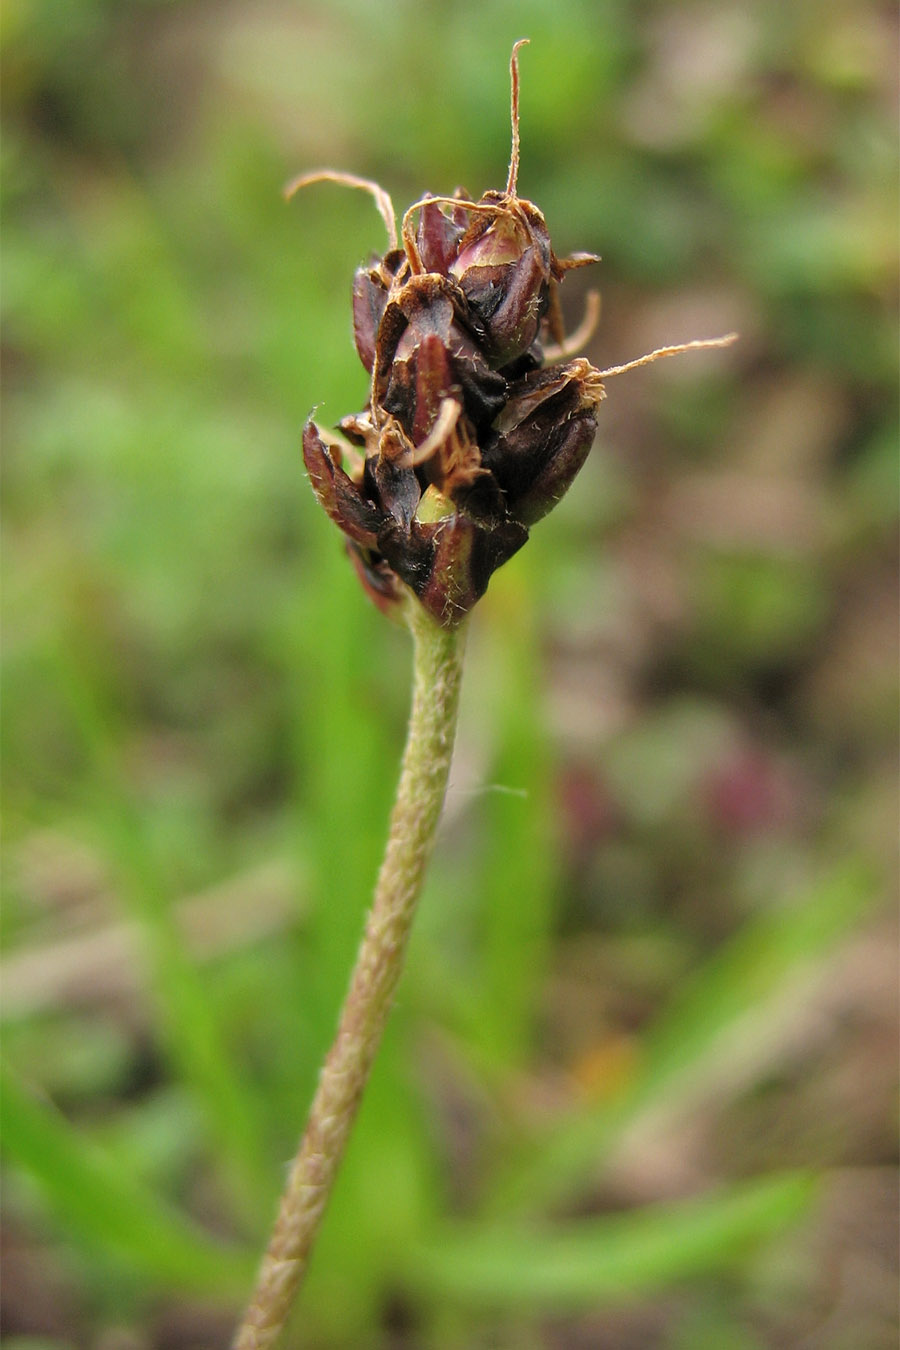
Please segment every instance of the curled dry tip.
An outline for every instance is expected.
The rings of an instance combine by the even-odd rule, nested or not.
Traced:
[[[556,260],[556,265],[560,273],[564,274],[568,271],[601,262],[601,256],[595,253],[583,251],[577,251],[567,257]]]
[[[413,451],[408,461],[412,465],[423,464],[445,445],[456,426],[462,413],[462,404],[455,398],[445,397],[441,401],[436,419],[431,430],[425,439]]]
[[[595,289],[590,289],[585,296],[585,313],[582,321],[576,329],[557,344],[544,346],[544,360],[549,363],[565,360],[577,354],[587,345],[598,327],[602,305],[600,292]],[[586,261],[593,261],[596,255],[586,255]]]
[[[300,189],[319,182],[333,182],[340,185],[368,192],[373,198],[386,227],[390,250],[396,249],[398,245],[396,217],[391,197],[380,185],[375,182],[350,173],[329,169],[322,169],[305,173],[291,180],[283,190],[283,197],[288,202]]]

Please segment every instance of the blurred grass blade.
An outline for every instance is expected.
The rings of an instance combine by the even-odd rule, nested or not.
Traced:
[[[301,588],[284,637],[284,679],[293,701],[290,708],[296,815],[293,833],[309,876],[310,904],[301,949],[297,949],[298,975],[285,996],[292,1001],[300,1052],[290,1057],[300,1097],[305,1101],[314,1091],[319,1065],[330,1043],[360,938],[380,860],[404,730],[405,700],[395,729],[376,706],[373,675],[359,654],[372,652],[380,642],[382,655],[388,653],[388,636],[380,632],[381,615],[363,603],[357,582],[341,551],[323,548],[314,586]],[[407,676],[406,634],[401,634],[403,677]]]
[[[53,1108],[36,1100],[8,1069],[0,1069],[0,1126],[5,1154],[33,1178],[59,1220],[83,1238],[104,1248],[118,1263],[125,1263],[160,1286],[200,1292],[223,1291],[242,1287],[251,1277],[255,1260],[233,1249],[217,1246],[209,1237],[111,1164]]]
[[[646,1039],[644,1055],[631,1081],[615,1099],[578,1111],[537,1145],[508,1164],[487,1203],[494,1210],[540,1207],[575,1190],[643,1111],[661,1104],[670,1106],[677,1097],[728,1074],[733,1034],[746,1035],[748,1019],[771,1016],[772,1004],[798,987],[858,920],[871,901],[875,890],[869,867],[855,862],[846,864],[794,905],[786,904],[751,920],[690,980]]]
[[[649,1207],[630,1213],[583,1221],[564,1230],[472,1225],[453,1228],[420,1251],[415,1264],[416,1278],[433,1297],[470,1304],[572,1312],[661,1290],[680,1281],[731,1268],[754,1246],[766,1242],[805,1212],[814,1194],[815,1180],[806,1173],[792,1172],[743,1183],[693,1201]]]
[[[637,1088],[643,1101],[656,1097],[673,1079],[687,1074],[717,1047],[718,1037],[756,1010],[805,981],[807,977],[858,922],[876,891],[869,866],[861,862],[845,864],[795,903],[780,905],[748,922],[726,946],[685,987],[648,1039],[646,1062]]]
[[[263,1160],[263,1136],[250,1084],[243,1084],[230,1058],[214,1001],[186,949],[141,817],[121,777],[116,746],[112,700],[92,672],[101,666],[77,650],[68,654],[57,651],[52,658],[57,680],[67,696],[70,714],[89,758],[94,780],[93,819],[99,824],[118,876],[120,896],[139,922],[147,956],[152,991],[157,1003],[165,1046],[173,1064],[198,1095],[209,1130],[219,1140],[233,1194],[251,1225],[268,1216],[274,1185]]]
[[[529,1050],[538,994],[542,989],[552,912],[555,858],[549,764],[544,719],[536,709],[538,682],[533,607],[526,582],[513,589],[518,577],[497,579],[504,591],[494,610],[488,659],[479,673],[479,701],[497,744],[489,772],[493,790],[486,792],[477,812],[486,847],[476,889],[485,902],[479,917],[481,958],[478,990],[469,1033],[492,1058],[507,1069],[523,1062]]]

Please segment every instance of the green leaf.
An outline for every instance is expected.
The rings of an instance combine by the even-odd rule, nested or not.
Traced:
[[[748,1018],[770,1016],[773,1003],[796,988],[819,965],[843,935],[855,925],[871,901],[875,887],[868,866],[849,861],[795,904],[785,903],[749,921],[680,992],[645,1041],[644,1057],[629,1085],[617,1097],[578,1111],[504,1168],[488,1204],[495,1212],[539,1207],[573,1192],[645,1109],[667,1103],[721,1074],[731,1051],[730,1038],[739,1031],[746,1035]]]
[[[330,1043],[363,929],[379,866],[403,736],[410,654],[407,634],[387,632],[383,619],[366,598],[342,550],[334,545],[331,522],[314,520],[323,530],[323,559],[317,568],[315,584],[302,588],[283,636],[282,656],[287,687],[291,692],[290,731],[296,780],[293,834],[308,872],[310,903],[295,979],[285,992],[297,1028],[298,1050],[291,1065],[299,1100],[312,1097],[320,1061]],[[377,669],[396,659],[402,693],[395,723],[390,722],[390,697],[379,696]],[[370,653],[371,668],[361,656]]]
[[[476,880],[476,894],[482,897],[478,918],[481,958],[470,1036],[493,1061],[508,1068],[524,1061],[529,1052],[539,992],[543,986],[552,919],[556,860],[547,739],[538,703],[538,656],[533,607],[529,601],[527,557],[516,572],[498,577],[491,635],[485,668],[479,671],[479,702],[485,722],[484,737],[495,736],[494,756],[489,768],[490,784],[477,811],[486,846]]]
[[[243,1083],[229,1054],[220,1015],[213,996],[186,951],[139,806],[123,781],[112,701],[99,678],[91,679],[89,655],[78,650],[67,661],[62,651],[52,654],[59,684],[66,694],[71,719],[80,736],[94,779],[91,811],[118,872],[119,893],[140,926],[152,993],[156,1000],[162,1035],[172,1062],[196,1092],[211,1133],[218,1137],[233,1193],[249,1223],[254,1225],[267,1215],[274,1188],[262,1155],[260,1113],[248,1084]]]
[[[221,1246],[114,1166],[49,1105],[37,1101],[9,1070],[3,1069],[0,1078],[0,1128],[6,1155],[33,1178],[59,1220],[83,1239],[104,1248],[108,1254],[161,1286],[197,1292],[212,1292],[245,1288],[252,1277],[255,1259],[229,1247]]]
[[[573,1311],[656,1292],[678,1282],[729,1269],[752,1247],[768,1240],[807,1211],[816,1183],[807,1173],[793,1172],[756,1179],[688,1202],[648,1207],[638,1211],[586,1221],[565,1229],[459,1225],[441,1234],[421,1249],[414,1259],[415,1277],[432,1297],[477,1305]]]

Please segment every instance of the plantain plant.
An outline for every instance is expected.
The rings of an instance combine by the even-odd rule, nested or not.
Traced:
[[[595,293],[589,294],[585,320],[571,336],[563,328],[558,289],[569,271],[599,261],[589,252],[558,259],[541,210],[517,194],[519,159],[519,51],[525,40],[515,43],[510,62],[512,143],[507,185],[474,201],[460,188],[451,196],[426,196],[407,208],[398,231],[392,200],[378,184],[331,169],[303,175],[288,186],[287,195],[323,180],[370,192],[386,224],[389,245],[384,255],[357,269],[352,291],[356,350],[371,379],[368,403],[331,432],[308,420],[303,433],[304,460],[316,498],[346,538],[347,552],[368,594],[381,609],[407,625],[413,637],[413,697],[406,744],[384,859],[336,1035],[325,1062],[252,1299],[235,1339],[235,1350],[258,1350],[276,1343],[301,1283],[391,1007],[441,811],[450,769],[459,703],[466,620],[496,570],[526,543],[530,530],[565,494],[591,450],[606,378],[687,349],[731,344],[735,335],[666,347],[623,365],[600,371],[578,353],[591,336],[600,310]]]

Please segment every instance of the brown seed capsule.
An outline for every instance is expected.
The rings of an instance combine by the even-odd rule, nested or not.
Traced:
[[[495,212],[482,210],[474,219],[472,227],[461,240],[460,249],[450,269],[485,332],[484,349],[493,364],[499,369],[526,353],[538,337],[541,322],[549,306],[550,286],[554,276],[554,261],[544,217],[531,203],[496,193],[486,193],[477,205],[482,208],[495,206]]]
[[[537,371],[526,376],[511,387],[508,402],[495,422],[494,435],[482,450],[482,465],[489,470],[503,492],[510,515],[528,528],[558,504],[587,458],[596,433],[596,409],[606,394],[598,372],[582,357],[568,364]]]
[[[372,376],[372,408],[376,418],[381,410],[396,416],[417,446],[431,431],[443,398],[453,395],[460,397],[468,416],[478,428],[487,427],[502,409],[507,395],[507,380],[490,366],[473,327],[465,322],[469,317],[464,299],[453,281],[432,273],[416,276],[397,288],[384,310],[376,339],[376,353]]]
[[[373,258],[369,266],[359,268],[354,279],[353,294],[353,328],[357,351],[366,370],[371,373],[374,363],[377,334],[394,279],[405,259],[405,255],[402,250],[396,249],[387,253],[383,259]]]

